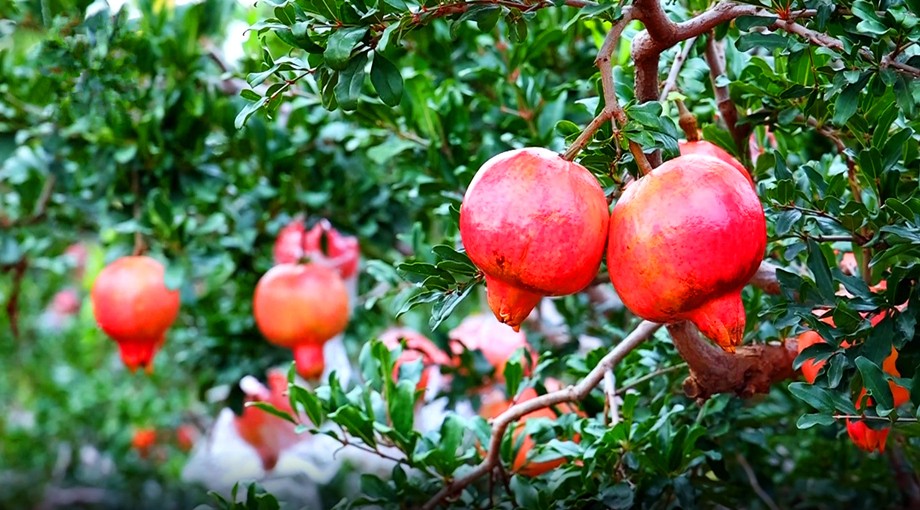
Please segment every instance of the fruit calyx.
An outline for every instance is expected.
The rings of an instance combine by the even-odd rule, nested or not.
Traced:
[[[586,287],[596,275],[602,258],[609,216],[606,198],[596,178],[581,165],[565,160],[558,154],[547,149],[531,147],[503,152],[488,160],[477,172],[466,191],[460,210],[460,233],[467,254],[486,279],[489,305],[497,319],[517,329],[543,296],[557,296],[575,293]]]

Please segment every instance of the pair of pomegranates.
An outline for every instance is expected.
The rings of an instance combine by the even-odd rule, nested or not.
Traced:
[[[281,231],[274,247],[276,265],[259,280],[254,297],[254,314],[257,325],[270,343],[293,349],[298,372],[305,378],[317,378],[324,370],[323,344],[346,329],[349,312],[349,294],[343,279],[355,279],[359,255],[357,241],[354,237],[341,236],[325,218],[308,231],[301,220],[296,220]],[[121,257],[103,269],[95,281],[91,295],[95,318],[102,330],[118,344],[123,362],[133,371],[140,367],[152,371],[152,360],[164,341],[166,332],[177,317],[180,305],[180,293],[165,286],[165,267],[157,260],[146,256]]]
[[[710,154],[714,151],[702,141],[683,145],[684,155],[669,161],[627,187],[611,214],[599,183],[586,168],[542,147],[512,150],[493,157],[480,168],[467,189],[460,211],[460,233],[468,255],[485,276],[488,302],[497,319],[517,329],[543,296],[557,296],[579,292],[596,277],[606,246],[610,278],[624,304],[637,315],[649,321],[665,323],[690,320],[708,337],[730,352],[741,342],[746,321],[740,292],[759,267],[767,243],[764,212],[745,168],[736,162],[734,166]]]

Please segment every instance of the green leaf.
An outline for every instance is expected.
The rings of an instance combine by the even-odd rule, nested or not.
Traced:
[[[798,429],[802,430],[810,428],[816,425],[829,426],[834,424],[835,420],[832,415],[826,414],[808,413],[810,414],[805,414],[799,417],[796,423]]]
[[[803,401],[818,410],[824,413],[833,413],[835,409],[834,399],[826,389],[802,382],[794,382],[789,385],[790,392],[797,398]]]
[[[519,348],[508,360],[504,367],[504,374],[507,391],[507,395],[517,395],[518,390],[523,377],[523,369],[521,365],[521,361],[522,357],[516,355],[522,350]]]
[[[399,70],[396,66],[380,53],[375,53],[371,69],[371,81],[381,100],[388,106],[395,106],[400,103],[403,93],[403,79]]]
[[[257,101],[246,105],[239,113],[236,117],[234,123],[236,129],[238,130],[242,129],[250,117],[267,103],[269,99],[268,97],[260,97]]]
[[[864,356],[858,356],[855,361],[856,366],[862,376],[863,384],[871,395],[875,400],[877,405],[876,412],[881,416],[885,416],[890,413],[894,406],[893,397],[887,380],[884,373],[879,366]]]
[[[323,409],[322,404],[318,397],[304,388],[296,385],[289,385],[289,398],[292,409],[303,409],[311,423],[318,427],[323,424],[325,417],[325,413]]]
[[[345,428],[350,433],[358,437],[367,445],[372,448],[376,448],[376,441],[373,430],[373,423],[353,405],[343,405],[327,416],[329,419]]]
[[[349,27],[338,30],[329,37],[324,55],[327,65],[333,69],[338,70],[344,70],[348,64],[352,51],[367,33],[367,27]]]
[[[254,407],[262,410],[270,414],[289,422],[293,424],[297,424],[297,421],[288,413],[280,410],[266,402],[248,402],[244,407]]]
[[[816,284],[821,295],[827,302],[833,302],[835,294],[835,289],[829,266],[819,245],[810,238],[807,242],[808,252],[807,266],[811,271],[815,279]]]
[[[409,436],[412,431],[414,418],[416,386],[416,381],[408,380],[400,380],[395,386],[395,394],[390,394],[388,397],[389,416],[394,429],[404,436]],[[421,360],[417,360],[416,363],[421,364]]]
[[[357,55],[349,61],[347,66],[339,74],[339,80],[336,86],[335,91],[336,100],[341,108],[346,111],[352,111],[357,109],[359,98],[366,74],[365,69],[367,61],[367,55],[363,53]]]

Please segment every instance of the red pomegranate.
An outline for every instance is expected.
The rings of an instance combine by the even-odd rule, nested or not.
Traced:
[[[297,218],[282,229],[279,233],[274,246],[274,258],[276,264],[291,263],[297,263],[306,257],[311,262],[336,268],[342,278],[347,280],[357,272],[360,253],[357,237],[341,235],[331,224],[328,220],[322,219],[314,225],[311,229],[307,230],[302,218]]]
[[[660,166],[627,188],[613,210],[610,221],[607,260],[613,285],[627,308],[644,319],[661,323],[690,320],[708,337],[730,353],[742,341],[745,324],[745,313],[741,298],[741,290],[758,269],[766,247],[766,226],[764,212],[757,196],[747,180],[728,164],[711,157],[695,155],[674,158]]]
[[[708,156],[714,157],[730,165],[739,171],[750,183],[754,187],[754,182],[748,170],[734,157],[729,153],[720,147],[708,141],[698,140],[700,141],[681,141],[679,144],[680,155],[684,156],[692,154]]]
[[[255,290],[253,306],[256,325],[270,343],[293,350],[298,374],[307,379],[314,379],[320,376],[324,370],[323,344],[343,331],[347,325],[349,312],[349,299],[345,285],[335,270],[321,265],[311,264],[282,264],[272,267],[259,281]]]
[[[245,407],[241,415],[234,418],[234,425],[240,437],[255,449],[259,456],[265,471],[271,471],[275,466],[283,450],[304,438],[296,432],[295,425],[264,410],[254,407]],[[265,402],[282,411],[293,414],[289,399],[286,394],[288,385],[286,374],[277,370],[273,370],[268,373],[268,389],[255,381],[246,381],[254,384],[241,384],[247,394],[245,402]]]
[[[417,385],[417,390],[421,391],[426,390],[431,370],[437,370],[438,366],[451,364],[451,360],[449,356],[436,346],[433,342],[423,335],[413,330],[406,328],[390,328],[382,333],[378,338],[392,351],[404,341],[405,345],[394,365],[393,372],[394,380],[398,378],[399,370],[402,363],[412,362],[421,359],[424,366],[421,377]]]
[[[119,345],[122,360],[131,371],[135,371],[139,366],[151,371],[153,358],[165,339],[166,332],[176,319],[180,305],[180,295],[178,290],[169,290],[165,284],[165,270],[161,262],[146,256],[127,256],[117,260],[103,269],[95,280],[91,293],[94,316],[101,329]]]
[[[596,275],[603,255],[609,211],[603,191],[595,178],[582,165],[567,161],[554,152],[540,148],[527,148],[505,152],[490,159],[477,172],[467,190],[460,209],[460,234],[467,253],[472,261],[485,275],[489,305],[497,318],[517,330],[543,296],[572,294],[585,288]]]
[[[886,425],[879,428],[871,428],[865,420],[850,420],[848,417],[846,424],[848,435],[853,443],[859,448],[865,451],[870,452],[876,451],[883,453],[890,430]]]
[[[155,445],[157,440],[157,434],[155,429],[151,428],[140,428],[134,431],[131,444],[133,449],[138,452],[139,456],[142,458],[147,458]]]
[[[450,348],[453,353],[458,356],[465,350],[480,350],[485,358],[495,369],[495,377],[499,382],[504,381],[504,371],[506,363],[518,349],[524,348],[531,358],[522,357],[522,367],[527,375],[537,362],[537,355],[530,345],[524,332],[512,328],[497,321],[494,317],[483,314],[476,314],[466,318],[455,328],[449,332]]]

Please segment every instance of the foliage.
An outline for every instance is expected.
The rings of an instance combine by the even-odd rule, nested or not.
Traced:
[[[240,409],[239,378],[288,361],[289,353],[263,342],[252,319],[251,298],[257,279],[270,267],[273,236],[297,213],[324,218],[360,239],[364,261],[354,316],[344,339],[357,373],[351,380],[289,389],[293,408],[306,414],[305,433],[332,436],[398,459],[385,477],[357,472],[321,488],[325,506],[417,505],[482,460],[491,430],[485,419],[460,410],[466,400],[479,405],[479,388],[491,369],[477,353],[463,355],[444,394],[452,411],[440,426],[422,431],[414,411],[420,366],[407,363],[392,380],[395,355],[372,339],[396,320],[447,346],[447,331],[485,304],[479,274],[462,252],[456,224],[463,192],[479,165],[500,151],[532,145],[563,152],[604,106],[595,55],[625,5],[605,3],[278,0],[251,11],[217,0],[176,7],[143,0],[136,16],[83,0],[60,0],[0,6],[0,135],[0,301],[15,303],[0,318],[0,393],[11,396],[0,413],[0,475],[8,488],[0,502],[40,502],[50,489],[86,485],[105,487],[118,495],[143,494],[152,505],[188,506],[205,501],[205,493],[178,481],[184,454],[170,445],[165,463],[140,458],[129,446],[134,427],[174,428],[190,414],[206,421],[224,405]],[[920,67],[916,2],[852,2],[805,2],[767,7],[768,16],[745,16],[714,30],[726,53],[725,71],[710,81],[705,36],[694,41],[668,101],[641,103],[636,100],[630,42],[643,26],[629,23],[612,61],[617,94],[629,120],[619,131],[606,122],[579,156],[613,200],[638,169],[626,141],[676,157],[678,97],[696,114],[705,138],[727,149],[753,169],[770,228],[767,258],[779,266],[780,296],[746,288],[747,342],[780,341],[812,328],[828,341],[798,356],[828,361],[815,385],[786,381],[753,401],[722,394],[700,405],[681,394],[681,358],[663,330],[617,365],[614,374],[622,393],[617,424],[610,424],[602,387],[577,404],[586,414],[529,422],[526,429],[539,439],[534,459],[567,458],[564,466],[542,477],[477,481],[449,503],[456,507],[767,507],[750,489],[759,485],[780,508],[885,507],[901,504],[901,491],[884,456],[862,454],[849,443],[838,415],[853,415],[859,388],[866,387],[877,403],[865,413],[892,421],[891,443],[908,466],[917,466],[920,346],[916,339],[920,307],[919,80],[891,64]],[[140,244],[170,263],[166,281],[182,290],[182,313],[149,377],[125,372],[85,303],[69,328],[46,328],[45,304],[63,286],[76,287],[84,299],[100,267]],[[530,377],[513,361],[504,373],[509,397],[530,386],[544,393],[548,376],[575,384],[639,321],[621,306],[602,306],[587,292],[553,300],[567,343],[547,328],[527,331],[541,358]],[[227,66],[219,46],[232,19],[252,24],[239,70]],[[901,384],[911,390],[912,403],[895,410],[881,365],[894,345]],[[840,47],[765,28],[803,8],[810,12],[794,20],[815,33],[834,35]],[[91,246],[85,275],[75,281],[63,249],[79,240]],[[726,124],[714,89],[726,86],[742,118],[733,132]],[[690,0],[664,5],[672,19],[685,20],[711,6]],[[275,508],[275,498],[249,487],[246,507]],[[732,137],[750,133],[762,152],[756,159]],[[844,252],[854,252],[859,268],[854,276],[837,267]],[[508,433],[501,446],[502,465],[510,467],[516,445]],[[221,509],[242,507],[237,493],[212,499]],[[681,47],[664,51],[659,74],[665,77]],[[814,309],[829,309],[836,326],[820,321]],[[593,349],[576,346],[579,337],[602,339]],[[225,399],[207,393],[216,386],[228,389]],[[871,328],[868,319],[884,311],[887,317]]]

